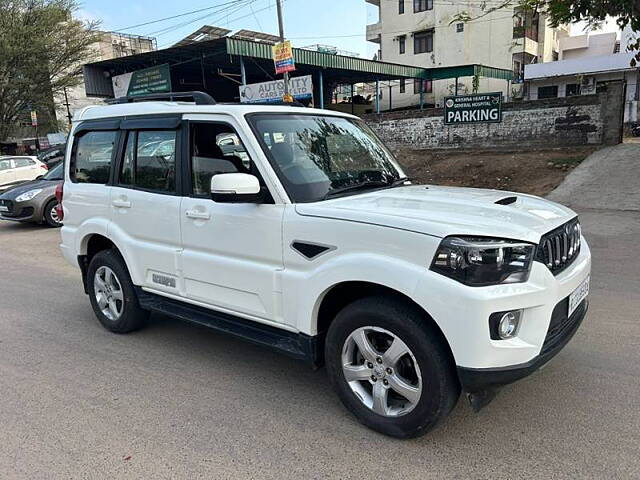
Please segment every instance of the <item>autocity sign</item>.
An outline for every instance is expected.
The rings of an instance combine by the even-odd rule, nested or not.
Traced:
[[[445,97],[444,124],[449,125],[481,123],[500,123],[502,120],[502,92]]]
[[[273,102],[281,101],[284,94],[284,80],[277,80],[266,82],[239,86],[240,99],[242,103]],[[312,98],[313,90],[312,75],[290,78],[289,82],[290,92],[296,100],[304,100]]]

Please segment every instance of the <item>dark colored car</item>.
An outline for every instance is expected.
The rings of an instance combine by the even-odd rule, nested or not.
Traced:
[[[59,145],[43,151],[38,154],[38,160],[46,164],[50,169],[54,167],[64,160],[66,145]]]
[[[60,163],[45,175],[35,180],[30,181],[11,188],[0,194],[0,219],[31,223],[44,223],[52,227],[60,227],[62,224],[56,211],[57,201],[55,197],[56,187],[64,181],[64,164]]]

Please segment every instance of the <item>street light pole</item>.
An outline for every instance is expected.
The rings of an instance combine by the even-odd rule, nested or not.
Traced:
[[[285,41],[284,25],[282,7],[283,0],[276,0],[278,20],[279,29],[279,33],[281,42]],[[284,72],[283,76],[284,84],[284,93],[285,97],[289,97],[289,76],[288,72]]]

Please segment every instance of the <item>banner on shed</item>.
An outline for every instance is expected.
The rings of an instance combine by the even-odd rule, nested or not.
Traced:
[[[170,66],[167,64],[157,66],[112,77],[113,90],[115,98],[130,96],[137,96],[150,94],[171,92],[171,85]]]
[[[240,99],[242,103],[275,102],[281,101],[284,94],[284,80],[276,80],[265,82],[239,86]],[[313,90],[312,75],[290,78],[289,83],[290,92],[294,99],[298,101],[312,99],[313,95]]]

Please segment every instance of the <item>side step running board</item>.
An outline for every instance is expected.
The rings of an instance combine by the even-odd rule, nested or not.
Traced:
[[[141,308],[193,323],[203,325],[216,330],[233,335],[258,345],[265,346],[291,357],[311,364],[314,368],[319,366],[320,360],[317,335],[313,337],[300,333],[295,333],[231,315],[153,294],[136,287],[136,291]]]

